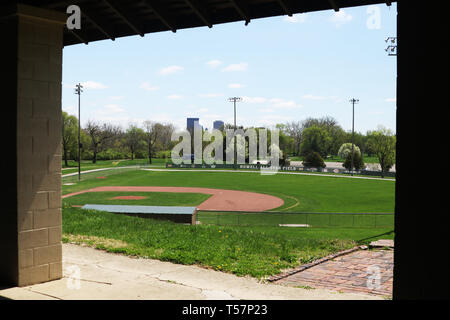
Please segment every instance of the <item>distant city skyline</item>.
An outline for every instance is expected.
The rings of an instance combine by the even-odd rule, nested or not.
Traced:
[[[218,130],[223,129],[223,126],[226,124],[221,120],[215,120],[213,123],[213,129],[217,129]]]
[[[387,37],[396,35],[396,2],[390,7],[385,5],[367,6],[341,9],[338,13],[333,10],[255,20],[245,27],[241,22],[221,24],[213,27],[180,30],[176,33],[162,32],[141,38],[137,36],[116,39],[115,43],[107,40],[64,47],[62,103],[63,110],[77,116],[77,98],[73,93],[74,84],[83,83],[84,91],[81,97],[81,122],[84,126],[88,120],[108,122],[126,127],[131,123],[140,125],[145,120],[172,123],[179,129],[185,129],[187,117],[199,117],[204,128],[212,128],[215,119],[233,124],[233,108],[227,98],[235,95],[243,98],[237,105],[237,126],[272,127],[279,123],[331,116],[347,131],[351,130],[352,108],[349,99],[356,98],[361,102],[355,107],[355,131],[364,133],[381,125],[395,131],[396,120],[396,59],[385,52]],[[374,12],[378,12],[379,23],[373,23]]]

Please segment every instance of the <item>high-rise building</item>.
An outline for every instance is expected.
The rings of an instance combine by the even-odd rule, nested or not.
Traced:
[[[193,136],[194,129],[200,129],[202,132],[203,130],[203,126],[201,126],[199,122],[199,118],[187,118],[187,131],[189,131]]]
[[[187,118],[187,128],[188,130],[192,130],[196,127],[199,126],[199,118]]]
[[[217,120],[213,122],[213,128],[219,130],[223,130],[224,128],[224,122],[220,120]]]

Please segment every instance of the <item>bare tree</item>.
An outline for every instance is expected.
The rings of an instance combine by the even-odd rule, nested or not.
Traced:
[[[145,121],[144,122],[144,134],[146,146],[147,146],[149,163],[152,164],[152,157],[154,149],[154,147],[156,143],[158,138],[160,137],[162,125],[159,123],[147,120]]]
[[[124,142],[125,144],[129,149],[131,153],[131,160],[134,160],[134,154],[141,149],[143,141],[144,141],[144,131],[136,125],[134,124],[130,124],[124,136]]]
[[[170,124],[163,124],[161,132],[159,139],[164,150],[168,150],[170,147],[171,141],[171,137],[175,129],[174,125],[169,123]]]
[[[288,134],[293,138],[294,142],[294,151],[296,155],[300,155],[300,147],[302,140],[302,135],[304,127],[303,126],[302,122],[298,121],[287,122],[286,126]]]
[[[102,151],[107,147],[108,143],[112,142],[113,139],[119,135],[121,131],[120,127],[105,123],[101,124],[97,122],[89,120],[86,126],[86,130],[89,135],[91,139],[91,146],[93,153],[93,163],[96,163],[97,159],[97,154]]]

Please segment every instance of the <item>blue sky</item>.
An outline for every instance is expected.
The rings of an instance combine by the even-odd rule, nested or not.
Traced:
[[[349,99],[356,98],[361,101],[355,108],[355,130],[362,132],[375,129],[380,124],[395,131],[396,59],[385,52],[387,37],[396,35],[396,3],[389,7],[383,5],[342,9],[337,13],[331,10],[319,12],[254,20],[246,27],[243,22],[215,25],[211,30],[207,27],[149,34],[144,37],[134,36],[65,47],[63,53],[63,75],[62,106],[64,111],[77,116],[77,98],[72,87],[79,82],[84,84],[81,121],[83,125],[89,119],[117,124],[125,128],[129,123],[140,124],[145,120],[170,122],[182,130],[186,125],[186,117],[199,117],[201,125],[211,129],[213,120],[233,121],[233,107],[227,97],[239,96],[244,98],[237,108],[237,125],[271,127],[278,123],[328,115],[336,118],[345,130],[351,130],[352,111]]]

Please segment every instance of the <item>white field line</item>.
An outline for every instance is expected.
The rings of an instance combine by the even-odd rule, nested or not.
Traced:
[[[300,172],[282,172],[280,171],[275,174],[284,174],[301,175],[318,176],[338,178],[362,179],[370,180],[391,181],[396,181],[395,179],[383,178],[369,177],[349,176],[325,174],[308,173]],[[249,170],[242,171],[226,170],[215,169],[211,170],[207,169],[143,169],[141,170],[152,171],[177,172],[217,172],[240,173],[261,173],[261,171]]]
[[[122,167],[114,167],[102,168],[89,170],[83,171],[81,171],[81,174],[89,173],[94,172],[108,170],[114,170],[126,168],[138,168],[135,166],[126,166]],[[67,177],[78,175],[78,172],[74,172],[76,173],[73,173],[62,175],[62,178]]]

